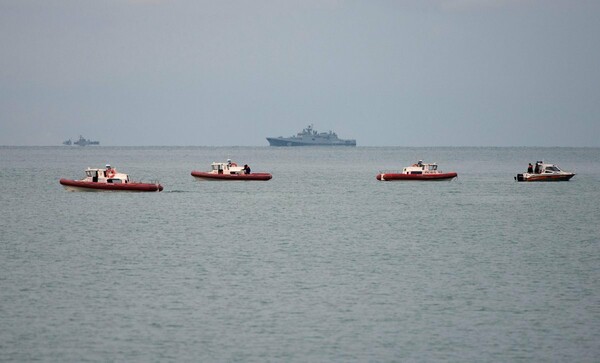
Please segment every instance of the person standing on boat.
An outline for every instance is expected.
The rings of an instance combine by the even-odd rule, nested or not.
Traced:
[[[115,176],[116,172],[116,170],[112,168],[110,164],[107,164],[106,167],[105,175],[107,178],[111,178]]]
[[[527,172],[529,173],[533,173],[533,165],[530,163],[529,163]]]
[[[251,172],[251,168],[246,164],[245,163],[243,170],[244,170],[244,174],[250,174]]]

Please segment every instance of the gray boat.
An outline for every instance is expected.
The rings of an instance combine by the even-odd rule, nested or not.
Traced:
[[[89,139],[85,139],[84,137],[80,135],[78,140],[73,142],[74,145],[84,146],[89,145],[98,145],[101,143],[98,141],[93,141]],[[70,145],[70,143],[68,144],[63,143],[63,144],[68,145]]]
[[[297,135],[289,137],[268,137],[266,138],[270,145],[271,146],[356,146],[356,140],[352,139],[345,140],[343,139],[339,139],[336,133],[331,131],[327,132],[322,132],[320,133],[313,129],[313,125],[309,125],[299,133]]]

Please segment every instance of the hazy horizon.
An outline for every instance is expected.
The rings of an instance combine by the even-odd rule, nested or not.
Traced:
[[[266,136],[292,136],[311,123],[319,131],[334,130],[340,138],[357,140],[358,146],[455,147],[600,147],[600,1],[484,0],[377,1],[314,0],[285,2],[271,1],[114,0],[87,3],[75,0],[37,1],[0,0],[0,146],[54,146],[79,136],[100,141],[101,146],[267,146]]]

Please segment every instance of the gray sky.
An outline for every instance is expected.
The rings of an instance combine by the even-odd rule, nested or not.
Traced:
[[[0,0],[0,145],[59,145],[63,140],[83,135],[107,145],[268,145],[265,136],[291,136],[311,122],[318,131],[335,130],[341,138],[356,138],[359,146],[600,146],[600,0],[473,0],[355,1],[333,0],[270,1],[132,0]]]

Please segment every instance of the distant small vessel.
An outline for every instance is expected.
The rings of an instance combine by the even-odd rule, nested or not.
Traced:
[[[65,141],[64,140],[63,145],[67,145],[68,146],[72,145],[72,141],[73,140],[69,139]]]
[[[356,140],[352,139],[345,140],[343,139],[339,139],[336,133],[331,131],[327,132],[328,133],[322,132],[320,133],[313,129],[313,125],[309,125],[299,133],[297,135],[289,137],[268,137],[266,138],[270,145],[271,146],[356,146]]]
[[[73,142],[74,145],[84,146],[91,145],[98,145],[101,143],[98,141],[93,141],[89,139],[85,139],[82,135],[80,135],[78,140]],[[71,145],[71,141],[70,139],[65,142],[62,143],[66,145]]]
[[[376,180],[385,181],[433,181],[450,180],[458,176],[456,172],[443,172],[438,169],[438,165],[435,163],[423,163],[421,159],[418,162],[408,167],[404,167],[402,171],[382,171],[376,176]]]
[[[190,175],[203,180],[230,180],[265,181],[270,180],[273,176],[269,173],[252,173],[247,165],[243,167],[239,166],[235,163],[230,160],[224,163],[220,162],[213,162],[211,165],[211,170],[206,172],[200,171],[192,171]]]
[[[517,181],[522,182],[534,182],[565,181],[569,180],[576,175],[575,173],[564,171],[560,169],[557,165],[553,164],[545,163],[542,161],[537,161],[534,168],[530,163],[527,173],[519,174],[513,178]]]
[[[85,169],[86,177],[80,180],[60,179],[60,184],[64,186],[67,191],[87,191],[91,192],[106,191],[148,192],[159,192],[164,189],[158,182],[154,183],[131,182],[127,174],[117,172],[107,164],[106,169],[92,168]]]

